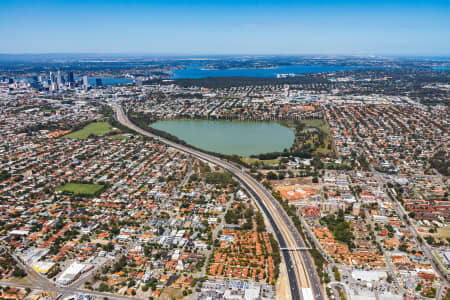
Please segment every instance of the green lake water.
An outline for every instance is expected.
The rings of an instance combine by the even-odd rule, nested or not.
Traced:
[[[256,122],[234,121],[187,120],[163,120],[150,124],[153,128],[164,131],[173,135],[198,148],[218,153],[233,155],[233,154],[246,157],[255,154],[283,151],[283,149],[288,148],[294,143],[294,133],[291,129],[274,122]]]

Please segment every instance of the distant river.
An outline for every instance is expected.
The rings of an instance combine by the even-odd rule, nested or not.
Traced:
[[[109,85],[126,84],[131,83],[134,81],[132,79],[126,78],[105,77],[88,77],[88,83],[91,85],[96,85],[96,79],[99,78],[102,80],[102,84],[105,85]],[[75,80],[82,81],[82,77],[75,77]]]
[[[178,79],[185,78],[194,79],[210,77],[269,77],[276,78],[278,74],[294,73],[297,74],[316,73],[325,72],[333,72],[354,69],[362,69],[366,67],[338,66],[321,66],[313,65],[309,66],[303,65],[278,67],[269,69],[258,69],[254,68],[236,69],[204,69],[204,66],[198,65],[192,65],[185,69],[173,71],[171,78],[174,79]]]
[[[450,66],[443,65],[441,66],[434,66],[433,65],[432,70],[443,71],[450,71]]]
[[[246,157],[254,154],[258,154],[282,151],[286,148],[290,148],[294,141],[294,132],[290,129],[274,122],[256,122],[234,121],[185,120],[163,120],[150,124],[153,128],[167,132],[196,147],[205,150],[224,154],[233,155],[233,154]]]

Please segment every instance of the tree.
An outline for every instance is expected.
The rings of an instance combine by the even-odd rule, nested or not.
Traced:
[[[104,282],[100,283],[99,287],[99,291],[102,292],[110,291],[108,290],[110,289],[109,285]]]
[[[401,243],[403,244],[400,244],[398,249],[401,251],[406,252],[408,248],[407,244],[405,243]]]
[[[264,232],[266,230],[264,220],[264,218],[261,212],[258,211],[256,215],[256,219],[257,229],[258,232]]]
[[[15,277],[21,278],[26,276],[27,275],[25,271],[23,269],[19,268],[15,268],[15,270],[14,270],[12,275]]]
[[[111,230],[111,233],[114,235],[116,235],[120,233],[120,229],[114,224]]]
[[[83,237],[80,238],[80,242],[84,243],[82,242],[88,242],[90,240],[89,235],[85,234],[81,236]]]
[[[114,249],[114,245],[110,242],[108,244],[104,245],[103,244],[103,249],[108,252],[112,251]]]
[[[386,281],[389,283],[392,283],[393,279],[391,275],[392,274],[388,274],[387,279],[386,277]]]
[[[277,180],[278,178],[278,177],[274,172],[270,171],[271,172],[267,173],[266,178],[269,180]]]
[[[336,280],[336,281],[340,281],[341,280],[341,276],[339,270],[335,265],[333,268],[334,276]]]
[[[350,223],[345,221],[344,216],[344,211],[340,210],[337,217],[331,215],[324,217],[320,220],[322,224],[325,223],[336,239],[339,241],[346,243],[351,250],[354,246],[353,241],[353,234],[351,228]]]

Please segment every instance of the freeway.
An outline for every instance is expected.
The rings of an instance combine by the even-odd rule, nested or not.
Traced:
[[[171,141],[144,130],[138,127],[130,121],[120,105],[116,104],[111,104],[114,111],[115,119],[123,125],[141,134],[158,140],[180,151],[191,155],[201,160],[215,165],[232,174],[254,198],[266,217],[274,231],[281,248],[306,248],[305,244],[302,238],[294,226],[292,221],[278,202],[261,184],[238,167],[216,157],[177,143]],[[311,288],[314,294],[314,298],[320,300],[325,299],[320,282],[311,257],[308,251],[283,251],[282,253],[287,269],[291,295],[291,299],[300,300],[300,288]]]

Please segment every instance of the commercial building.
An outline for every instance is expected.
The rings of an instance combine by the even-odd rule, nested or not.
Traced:
[[[88,89],[89,85],[88,80],[88,76],[84,75],[86,76],[83,76],[83,87],[84,89]]]
[[[54,262],[46,261],[37,261],[32,264],[33,269],[37,272],[45,274],[46,273],[50,272],[56,265]]]
[[[91,268],[91,265],[74,262],[58,277],[57,282],[58,284],[65,285],[69,284],[78,279],[81,274],[87,271]]]

